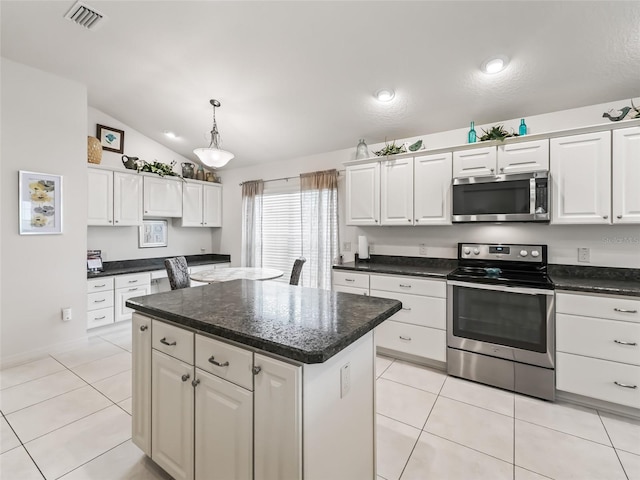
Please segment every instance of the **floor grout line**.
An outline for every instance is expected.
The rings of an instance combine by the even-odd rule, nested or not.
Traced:
[[[596,410],[597,415],[600,420],[610,442],[613,447],[616,456],[627,479],[628,480],[630,480],[629,476],[617,450],[614,445],[613,441],[609,432],[606,427],[606,425],[603,420],[601,416],[600,411]]]
[[[575,434],[570,433],[537,423],[519,418],[515,418],[514,420],[520,421],[525,423],[550,430],[559,433],[590,442],[594,444],[614,449],[613,444],[609,445],[605,444],[586,438],[580,436]],[[612,440],[609,438],[610,442]]]
[[[56,480],[62,478],[67,475],[102,456],[115,449],[130,441],[131,439],[132,438],[128,438],[128,439],[114,446],[94,457],[82,464],[66,472],[58,477],[56,477]]]
[[[20,408],[9,413],[5,413],[5,416],[13,415],[13,414],[34,406],[45,402],[52,399],[57,398],[61,396],[80,389],[90,384],[86,385],[81,386],[74,388],[73,388],[67,391],[53,396],[37,402]],[[59,373],[61,372],[56,372]]]

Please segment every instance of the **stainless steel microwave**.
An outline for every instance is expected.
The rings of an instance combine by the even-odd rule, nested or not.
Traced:
[[[457,178],[453,180],[452,191],[452,221],[456,223],[477,222],[549,222],[549,195],[550,190],[548,182],[549,178],[548,171],[524,173],[479,177]]]

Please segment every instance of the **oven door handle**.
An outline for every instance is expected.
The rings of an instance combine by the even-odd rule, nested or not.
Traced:
[[[477,283],[453,281],[447,281],[448,285],[471,288],[478,289],[498,291],[521,294],[532,295],[541,295],[554,296],[554,290],[532,288],[516,287]]]

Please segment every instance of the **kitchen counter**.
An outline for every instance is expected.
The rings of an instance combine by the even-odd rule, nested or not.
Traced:
[[[439,278],[446,279],[447,274],[454,270],[457,266],[457,260],[453,259],[413,257],[390,256],[382,255],[372,255],[370,261],[357,261],[333,266],[333,270],[346,270],[367,273],[377,273]]]
[[[549,275],[555,286],[556,290],[563,290],[626,296],[635,296],[640,297],[640,269],[616,268],[567,265],[557,265],[551,264],[549,268]]]
[[[401,309],[401,301],[333,292],[324,290],[292,286],[273,282],[259,282],[243,280],[225,282],[133,298],[126,302],[126,306],[143,313],[187,327],[214,335],[307,364],[322,363],[350,345],[392,315]]]
[[[164,262],[165,258],[172,258],[172,256],[166,257],[105,262],[104,261],[103,266],[104,271],[93,273],[87,272],[87,278],[89,279],[115,275],[119,275],[160,270],[165,270]],[[189,266],[193,266],[220,263],[230,263],[230,255],[218,254],[203,254],[201,255],[187,255],[185,257]]]

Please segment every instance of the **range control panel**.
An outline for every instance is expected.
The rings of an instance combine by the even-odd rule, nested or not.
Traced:
[[[473,259],[499,261],[515,261],[535,263],[543,263],[543,250],[545,246],[541,245],[524,245],[502,244],[465,244],[459,244],[459,258],[473,260]]]

